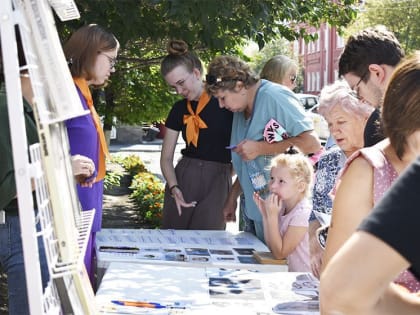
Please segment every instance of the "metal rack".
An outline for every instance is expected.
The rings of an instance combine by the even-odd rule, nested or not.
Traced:
[[[3,0],[0,9],[1,40],[13,155],[22,237],[29,304],[31,314],[96,314],[95,306],[92,302],[94,294],[85,270],[83,259],[89,236],[95,210],[81,211],[77,196],[71,164],[67,134],[64,121],[70,118],[87,114],[81,104],[65,60],[52,13],[52,7],[61,20],[79,18],[79,13],[73,0]],[[19,74],[21,70],[18,65],[15,26],[19,29],[27,63],[26,70],[28,70],[34,95],[34,109],[40,143],[30,146],[30,160],[28,155],[20,79]],[[43,238],[50,276],[50,282],[44,291],[42,285],[37,241],[39,237]],[[38,207],[34,206],[32,198],[32,182],[34,181]],[[37,232],[36,225],[39,221],[42,230]]]

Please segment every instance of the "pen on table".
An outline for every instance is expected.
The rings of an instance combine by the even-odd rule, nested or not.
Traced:
[[[162,308],[166,308],[166,306],[159,303],[150,302],[134,301],[126,301],[116,300],[112,300],[111,302],[117,305],[126,306],[140,307],[147,308],[158,308],[156,309]]]

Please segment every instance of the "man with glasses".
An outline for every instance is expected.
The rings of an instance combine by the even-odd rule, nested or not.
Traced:
[[[380,106],[383,95],[388,82],[395,68],[404,56],[404,52],[400,44],[394,34],[381,25],[376,27],[365,29],[349,37],[339,61],[339,76],[344,78],[348,83],[358,98],[369,103],[375,108],[368,120],[364,132],[364,147],[371,146],[382,140],[384,137],[380,128]]]

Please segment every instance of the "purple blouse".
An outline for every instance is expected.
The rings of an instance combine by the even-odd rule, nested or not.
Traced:
[[[92,159],[95,165],[95,168],[98,169],[99,161],[99,137],[91,114],[85,115],[70,119],[66,121],[66,125],[68,134],[71,155],[80,154],[88,157]],[[100,231],[102,220],[103,185],[103,180],[102,180],[93,184],[93,187],[82,187],[77,183],[77,190],[82,210],[89,210],[95,208],[96,210],[91,233],[92,232]],[[76,87],[84,109],[88,110],[88,106],[84,97],[78,88]]]

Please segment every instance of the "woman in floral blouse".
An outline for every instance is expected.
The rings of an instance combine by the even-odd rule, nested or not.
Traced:
[[[355,152],[363,147],[363,132],[366,121],[373,109],[372,106],[362,102],[355,96],[346,82],[339,80],[334,83],[323,88],[321,92],[320,99],[319,113],[327,120],[331,134],[337,144],[323,154],[318,162],[318,166],[315,179],[315,184],[313,190],[313,210],[310,219],[309,233],[310,237],[311,263],[312,270],[315,276],[319,277],[320,264],[323,251],[319,241],[322,243],[322,237],[317,237],[317,229],[324,223],[323,218],[327,218],[331,215],[332,203],[330,192],[334,186],[338,175],[348,157]]]

